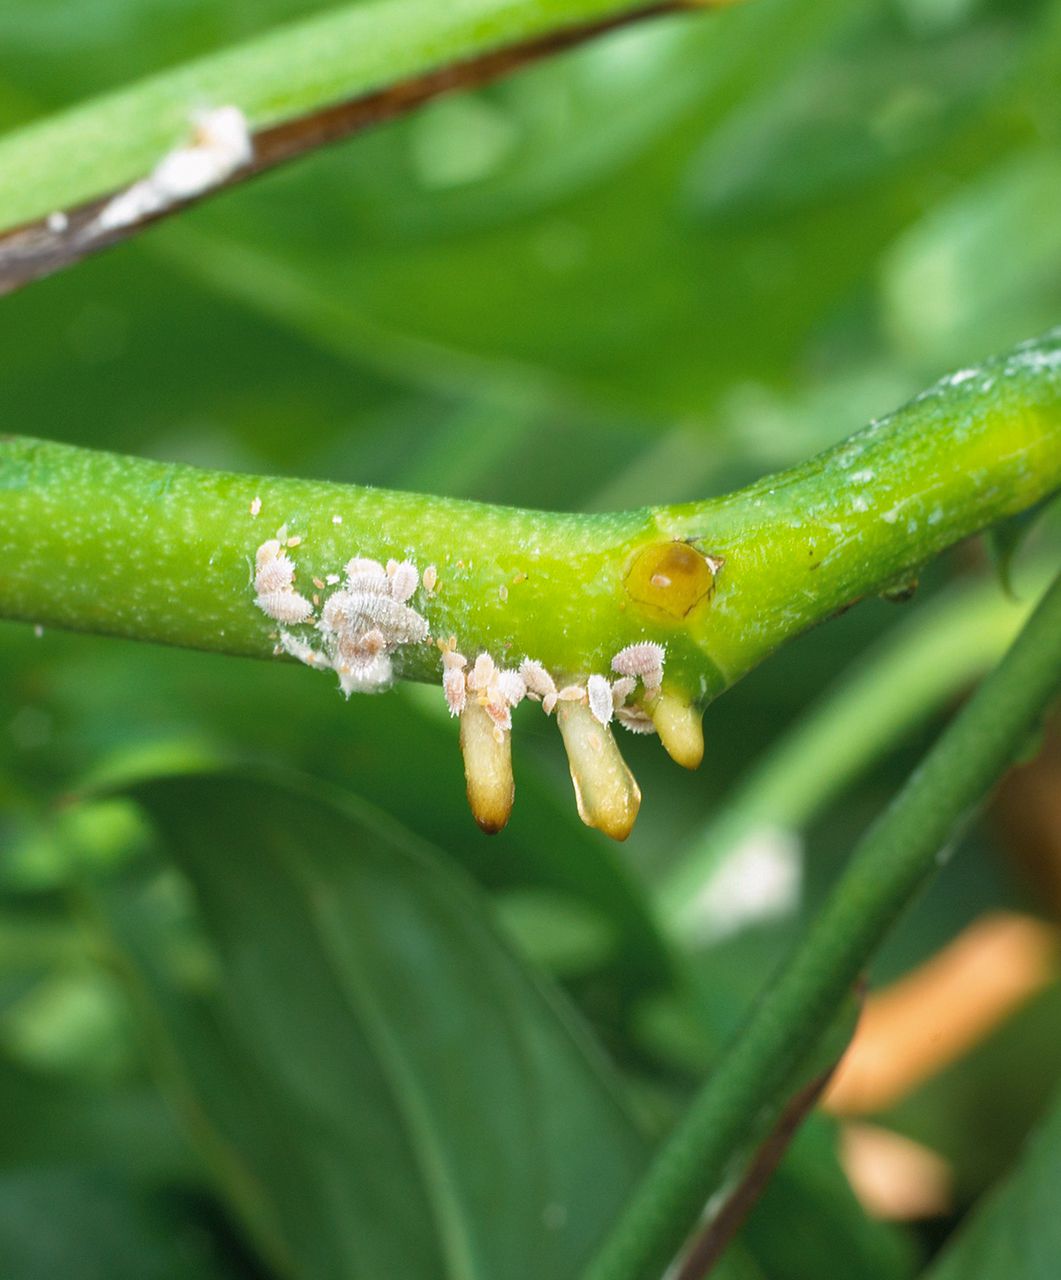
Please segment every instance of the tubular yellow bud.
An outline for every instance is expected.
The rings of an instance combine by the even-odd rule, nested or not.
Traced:
[[[583,822],[617,840],[625,840],[632,828],[640,806],[641,794],[637,783],[624,761],[609,728],[599,723],[587,706],[580,702],[562,701],[557,704],[556,715],[567,753],[579,814]]]
[[[694,706],[681,700],[672,694],[663,693],[647,707],[664,748],[675,762],[688,769],[695,769],[700,765],[704,752],[704,743],[701,712]]]
[[[475,821],[484,832],[491,834],[501,831],[508,822],[514,799],[514,784],[511,761],[510,734],[497,727],[485,707],[473,696],[467,702],[460,714],[460,742],[463,755],[468,799]]]

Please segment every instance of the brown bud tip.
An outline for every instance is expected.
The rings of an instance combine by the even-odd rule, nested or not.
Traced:
[[[640,806],[641,794],[636,781],[625,763],[609,728],[599,723],[585,704],[571,701],[558,702],[556,714],[568,757],[579,814],[583,822],[617,840],[625,840],[632,829]]]
[[[468,700],[460,715],[460,741],[464,762],[468,799],[475,821],[484,832],[491,834],[501,831],[508,822],[514,800],[514,785],[511,761],[510,733],[498,729],[485,708],[473,697]]]
[[[648,709],[663,746],[673,760],[687,769],[695,769],[701,764],[704,752],[704,742],[702,724],[702,713],[695,707],[680,700],[672,694],[662,693]]]

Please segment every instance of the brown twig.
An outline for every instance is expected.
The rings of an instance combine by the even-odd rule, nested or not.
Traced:
[[[253,135],[254,158],[208,191],[191,199],[179,200],[116,228],[100,224],[99,215],[117,193],[111,192],[79,205],[0,233],[0,295],[7,294],[133,236],[155,222],[230,187],[357,132],[395,118],[446,92],[477,87],[635,20],[699,7],[688,0],[660,0],[646,8],[551,34],[432,71],[351,100],[338,103],[263,129]]]

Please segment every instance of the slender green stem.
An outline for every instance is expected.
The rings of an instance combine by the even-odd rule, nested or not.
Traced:
[[[255,551],[281,529],[291,540],[297,587],[319,610],[350,557],[407,558],[437,571],[437,586],[414,597],[433,638],[455,637],[465,655],[486,651],[505,665],[533,656],[561,681],[609,671],[615,651],[635,641],[652,640],[666,647],[665,694],[701,706],[790,637],[873,591],[910,576],[926,558],[991,522],[1032,505],[1061,484],[1061,329],[974,370],[962,371],[813,461],[722,499],[593,517],[536,512],[320,482],[214,473],[12,437],[0,438],[0,616],[238,654],[268,657],[276,650],[277,625],[254,605]],[[413,679],[440,679],[437,649],[406,642],[394,656],[396,674]]]
[[[586,24],[658,7],[649,0],[467,0],[443,5],[434,0],[372,0],[329,8],[226,49],[145,79],[21,129],[0,140],[0,226],[11,226],[111,191],[146,175],[164,152],[186,140],[192,113],[207,106],[238,105],[255,132],[440,68],[466,61],[486,52]]]
[[[655,1160],[625,1213],[585,1274],[584,1280],[648,1280],[657,1277],[726,1173],[732,1154],[746,1144],[763,1112],[776,1100],[830,1021],[859,972],[904,908],[936,871],[965,816],[1020,751],[1048,703],[1061,691],[1061,580],[1059,576],[1001,663],[949,726],[885,814],[861,841],[851,862],[804,941],[753,1010],[743,1028]]]
[[[395,117],[440,94],[481,84],[631,20],[707,4],[712,0],[369,0],[326,10],[104,96],[0,138],[0,295],[123,239],[188,204],[355,131]],[[174,179],[173,168],[145,194],[143,183],[165,156],[191,145],[198,124],[200,145],[212,146],[202,128],[203,112],[225,106],[227,143],[213,151],[210,173],[202,169],[203,152],[194,166],[200,177]],[[134,201],[127,198],[101,216],[112,196],[139,183]],[[240,120],[240,136],[230,128]]]
[[[1028,616],[1046,581],[1040,565],[1028,581],[1021,601],[1005,596],[994,577],[954,588],[890,632],[791,726],[722,798],[705,827],[689,843],[657,890],[659,917],[670,931],[694,945],[704,937],[698,896],[725,860],[766,834],[798,832],[913,728],[927,722],[1000,658]]]

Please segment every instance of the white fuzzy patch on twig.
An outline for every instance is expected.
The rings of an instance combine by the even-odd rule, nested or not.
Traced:
[[[253,159],[253,143],[246,118],[238,107],[229,105],[195,114],[192,119],[194,130],[191,141],[167,153],[146,178],[134,183],[111,199],[100,212],[96,220],[97,229],[106,232],[125,228],[218,186]]]

